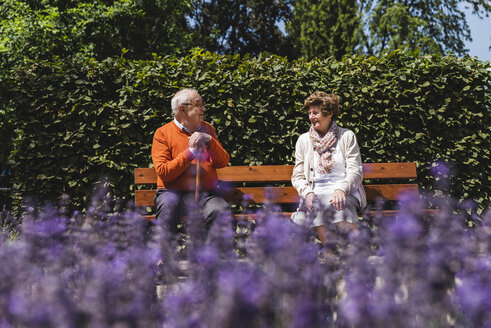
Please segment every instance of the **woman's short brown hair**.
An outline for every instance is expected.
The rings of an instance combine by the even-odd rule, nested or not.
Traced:
[[[324,92],[320,91],[316,91],[306,98],[304,104],[304,108],[308,111],[311,106],[320,106],[322,112],[324,116],[326,116],[331,113],[333,114],[332,118],[334,119],[339,113],[340,99],[338,95],[334,94],[328,94]]]

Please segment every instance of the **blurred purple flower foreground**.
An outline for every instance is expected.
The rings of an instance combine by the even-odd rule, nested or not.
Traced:
[[[41,208],[27,206],[18,234],[13,238],[5,228],[0,238],[0,327],[315,327],[491,327],[491,217],[488,210],[475,228],[468,228],[464,216],[456,215],[451,202],[444,202],[440,212],[429,221],[423,221],[419,201],[405,197],[401,201],[402,214],[396,219],[378,219],[373,226],[361,221],[361,229],[347,234],[330,232],[330,244],[325,248],[318,247],[311,232],[275,216],[268,208],[260,214],[256,227],[245,221],[234,225],[230,217],[221,217],[206,235],[199,213],[187,220],[186,237],[169,233],[163,224],[145,222],[134,210],[122,211],[100,192],[86,212],[68,214],[64,203],[58,208],[47,206]],[[11,220],[8,213],[2,212],[2,222]]]

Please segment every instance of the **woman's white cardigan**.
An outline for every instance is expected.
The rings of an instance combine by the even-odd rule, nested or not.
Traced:
[[[361,204],[360,205],[362,209],[366,206],[366,195],[362,185],[363,177],[363,171],[360,152],[355,135],[351,130],[339,127],[339,131],[337,147],[339,147],[345,160],[346,176],[337,189],[344,191],[346,195],[351,195],[356,188],[359,191]],[[314,160],[314,152],[313,145],[308,132],[306,132],[299,137],[296,144],[295,153],[295,164],[291,180],[293,186],[302,198],[306,197],[308,193],[313,192]]]

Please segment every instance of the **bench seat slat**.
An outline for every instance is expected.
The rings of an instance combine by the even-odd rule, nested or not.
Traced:
[[[371,217],[377,216],[386,217],[393,217],[401,214],[400,210],[379,210],[381,211],[370,210],[367,214]],[[245,219],[248,220],[255,220],[259,216],[255,213],[242,213],[240,214],[234,214],[234,219],[239,220]],[[434,215],[438,213],[438,210],[432,209],[427,209],[423,211],[427,215]],[[293,212],[279,212],[278,214],[286,218],[290,218],[292,213]],[[363,214],[362,212],[358,212],[360,218]],[[154,216],[149,216],[150,219],[154,218]]]
[[[219,180],[227,182],[290,182],[291,177],[294,165],[265,165],[261,166],[230,166],[217,170]],[[363,163],[364,179],[413,179],[417,177],[416,166],[414,162],[408,163]],[[148,184],[156,184],[157,177],[154,168],[134,168],[135,185]]]
[[[275,203],[282,204],[295,204],[299,202],[299,197],[296,191],[293,187],[238,187],[225,194],[225,199],[231,203],[240,204],[244,196],[248,194],[249,203],[254,203],[263,204],[269,199],[275,199]],[[418,193],[418,184],[399,184],[383,185],[364,185],[367,196],[367,200],[373,201],[379,198],[384,198],[387,200],[397,200],[399,195],[404,192],[408,192],[414,194]],[[135,198],[136,206],[154,206],[154,200],[155,190],[135,190]]]
[[[376,211],[372,210],[368,212],[369,217],[381,216],[382,217],[393,217],[401,214],[399,210],[386,210]],[[258,215],[255,213],[241,213],[239,214],[234,214],[234,220],[256,220]],[[433,216],[439,213],[439,211],[435,209],[427,209],[423,211],[427,215]],[[292,212],[279,212],[280,215],[286,218],[290,218]],[[147,220],[154,220],[156,215],[146,215],[143,217]],[[360,211],[359,216],[364,215]]]
[[[152,184],[156,184],[157,182],[157,176],[155,171],[154,168],[135,168],[134,171],[134,181],[135,185]]]
[[[293,204],[298,203],[299,199],[298,193],[296,191],[293,187],[238,187],[231,190],[231,192],[226,193],[225,198],[229,203],[239,204],[243,201],[244,197],[248,198],[250,204],[262,204],[266,203],[270,199],[274,199],[275,203],[284,204]]]
[[[265,165],[263,166],[228,166],[221,169],[217,170],[219,180],[227,182],[290,182],[293,169],[293,165]]]

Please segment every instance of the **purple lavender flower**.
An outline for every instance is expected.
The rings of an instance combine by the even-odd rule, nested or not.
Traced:
[[[61,201],[59,210],[50,205],[39,206],[31,202],[26,204],[22,225],[16,236],[3,234],[0,239],[0,327],[103,327],[126,326],[159,327],[384,327],[388,325],[410,327],[445,326],[490,327],[491,234],[489,212],[473,218],[477,211],[473,201],[458,202],[450,199],[439,202],[440,212],[429,220],[424,216],[422,199],[413,195],[403,195],[400,200],[400,214],[395,218],[381,217],[369,224],[361,224],[356,232],[344,233],[331,224],[327,226],[329,241],[337,247],[335,252],[318,246],[311,229],[300,227],[275,214],[278,209],[275,204],[269,204],[257,214],[257,223],[241,222],[235,225],[230,217],[219,217],[206,235],[198,206],[188,219],[185,234],[173,234],[160,224],[148,224],[130,207],[125,211],[107,195],[107,189],[101,189],[95,195],[87,212],[69,214],[67,196]],[[471,229],[465,222],[470,218],[479,224]]]
[[[491,325],[491,280],[489,277],[491,273],[489,269],[481,273],[476,273],[460,277],[460,282],[457,286],[457,300],[462,309],[463,312],[473,327],[487,327]]]

